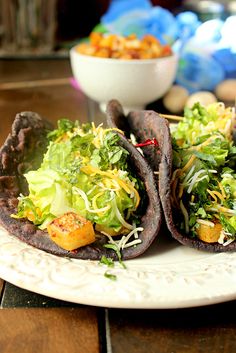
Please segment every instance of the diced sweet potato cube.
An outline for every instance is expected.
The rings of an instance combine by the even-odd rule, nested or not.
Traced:
[[[150,50],[148,51],[142,51],[144,50],[140,51],[139,55],[140,59],[152,59],[152,57],[153,59],[152,54]]]
[[[132,40],[137,39],[137,35],[134,33],[130,34],[127,36],[127,40],[128,39]]]
[[[92,45],[99,45],[100,42],[102,38],[102,34],[97,32],[92,32],[89,37],[90,41]]]
[[[49,234],[51,238],[57,245],[66,250],[70,251],[89,244],[95,241],[95,234],[92,223],[89,221],[73,212],[69,212],[55,219],[48,225],[47,229]]]
[[[168,45],[166,45],[162,47],[162,54],[163,56],[167,56],[172,54],[172,50],[170,46]]]
[[[109,48],[111,48],[114,41],[115,39],[116,41],[116,35],[112,34],[108,35],[102,38],[99,44],[100,47]]]
[[[127,40],[125,46],[128,49],[140,49],[141,45],[140,41],[137,39],[133,40]]]
[[[143,40],[142,38],[143,42],[145,42],[151,44],[151,43],[155,43],[160,45],[160,43],[158,39],[154,36],[149,34],[145,34],[147,35],[144,35]]]
[[[110,54],[110,50],[107,48],[100,48],[102,49],[98,49],[95,53],[94,56],[106,58],[109,58]]]
[[[207,225],[203,224],[199,224],[199,226],[196,231],[197,231],[197,235],[199,239],[203,241],[208,243],[212,243],[217,242],[220,236],[220,234],[222,230],[222,226],[220,223],[216,223],[213,228]]]

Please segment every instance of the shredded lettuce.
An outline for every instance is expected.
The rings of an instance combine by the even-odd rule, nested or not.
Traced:
[[[232,108],[225,108],[222,103],[213,104],[205,108],[198,103],[191,108],[186,108],[184,118],[172,132],[173,162],[172,195],[172,203],[180,216],[176,219],[179,229],[187,231],[189,237],[198,237],[201,223],[211,227],[217,224],[221,224],[222,230],[219,235],[219,242],[227,243],[236,237],[236,148],[233,144],[232,137],[232,129],[235,113]]]
[[[177,129],[174,130],[172,134],[173,138],[177,141],[177,144],[181,144],[182,147],[188,147],[200,143],[212,134],[212,133],[217,132],[221,133],[229,139],[231,138],[232,123],[234,115],[232,108],[227,108],[221,103],[216,103],[209,105],[206,107],[201,106],[200,103],[195,103],[192,108],[185,108],[183,120],[179,123]]]
[[[18,213],[14,216],[19,218],[26,217],[41,228],[45,229],[51,220],[69,211],[73,211],[94,223],[117,232],[133,229],[133,223],[140,199],[139,192],[142,188],[142,184],[128,168],[128,152],[119,145],[119,136],[110,129],[105,129],[101,126],[96,127],[92,124],[81,125],[65,119],[58,121],[58,128],[48,134],[49,141],[48,148],[44,156],[42,164],[38,170],[31,171],[25,174],[29,189],[29,195],[21,195],[19,198]]]

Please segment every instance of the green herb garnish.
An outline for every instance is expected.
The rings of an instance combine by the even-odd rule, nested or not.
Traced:
[[[107,270],[104,275],[105,277],[111,280],[116,281],[117,280],[117,276],[108,272]]]
[[[118,258],[118,260],[121,266],[125,269],[127,268],[123,261],[122,262],[122,258],[120,250],[119,250],[117,245],[113,244],[112,244],[108,243],[110,244],[105,244],[104,247],[107,248],[114,250]]]
[[[103,264],[109,267],[114,267],[114,263],[113,259],[109,258],[104,255],[101,257],[100,264]]]

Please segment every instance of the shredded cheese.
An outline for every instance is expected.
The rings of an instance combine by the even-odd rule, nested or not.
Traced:
[[[211,190],[207,189],[207,191],[216,203],[217,203],[217,197],[215,195]]]
[[[127,229],[132,230],[134,229],[133,225],[132,225],[125,221],[125,220],[122,216],[120,212],[116,203],[115,197],[114,199],[113,197],[112,204],[113,205],[116,216],[122,225]]]
[[[129,183],[128,183],[115,175],[117,171],[115,169],[110,171],[102,171],[90,165],[89,165],[81,167],[81,171],[84,172],[86,174],[98,174],[109,177],[110,178],[115,180],[126,192],[127,193],[135,196],[136,203],[135,206],[137,208],[140,202],[140,198],[139,194],[130,181]]]
[[[208,175],[206,175],[206,171],[203,169],[199,170],[190,180],[190,183],[188,189],[187,188],[187,193],[191,193],[193,189],[195,184],[208,177]],[[198,177],[202,174],[205,174],[200,178]]]
[[[214,194],[222,201],[224,201],[224,197],[225,198],[221,193],[217,191],[213,191],[213,195]]]
[[[183,174],[189,167],[190,169],[190,167],[196,158],[196,156],[194,155],[192,155],[188,162],[187,162],[183,168],[182,168],[180,173]]]
[[[222,212],[227,214],[228,213],[229,214],[236,215],[236,210],[233,210],[222,206],[218,205],[218,210]]]
[[[233,242],[235,240],[233,238],[229,238],[228,240],[223,243],[223,246],[226,246]]]
[[[225,200],[226,196],[225,191],[223,186],[219,181],[218,184],[221,191],[223,197]]]
[[[104,232],[101,233],[105,235],[108,237],[108,242],[111,244],[116,245],[119,251],[125,248],[127,248],[138,244],[142,242],[136,235],[138,235],[138,232],[141,232],[145,229],[142,227],[134,227],[134,229],[126,235],[123,235],[121,239],[119,240],[115,240],[108,234]],[[132,240],[130,240],[132,237],[133,235],[135,239]]]
[[[212,228],[216,225],[212,222],[207,220],[200,219],[197,219],[196,221],[197,223],[205,225],[210,227]]]
[[[77,187],[74,187],[72,188],[73,192],[77,193],[81,196],[84,201],[85,205],[85,208],[88,212],[93,213],[101,213],[105,212],[109,210],[111,206],[110,205],[104,206],[106,207],[94,209],[90,208],[90,203],[87,197],[87,196],[84,191]]]
[[[185,223],[185,231],[187,235],[189,232],[189,216],[187,211],[181,199],[180,201],[180,208],[183,214]]]
[[[189,179],[192,175],[195,169],[195,165],[192,166],[192,167],[186,175],[183,181],[183,184],[188,183]]]

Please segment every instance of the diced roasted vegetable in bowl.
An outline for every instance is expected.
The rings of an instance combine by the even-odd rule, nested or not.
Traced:
[[[99,103],[104,112],[109,100],[115,98],[121,102],[125,111],[127,112],[134,109],[143,109],[145,105],[163,96],[171,86],[175,78],[177,68],[178,58],[169,46],[162,46],[153,36],[149,35],[140,40],[133,36],[123,37],[111,34],[102,36],[101,34],[93,33],[90,37],[90,42],[77,45],[71,49],[70,56],[72,71],[75,78],[84,93]]]

